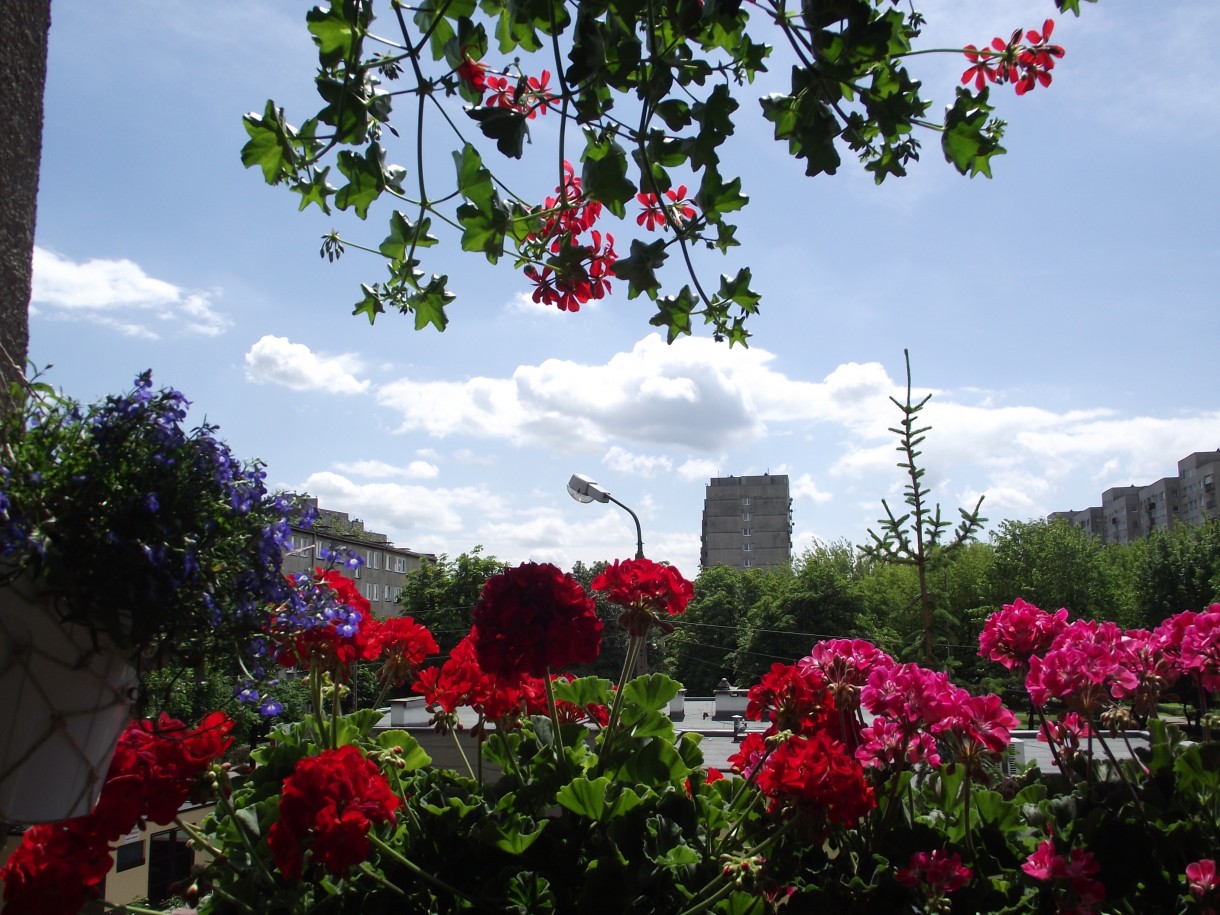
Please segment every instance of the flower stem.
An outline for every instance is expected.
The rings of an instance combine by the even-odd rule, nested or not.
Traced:
[[[543,679],[549,714],[554,734],[553,740],[557,769],[566,771],[565,757],[556,704],[553,691],[551,674],[548,668]]]
[[[629,640],[623,667],[615,694],[607,726],[603,732],[602,744],[599,765],[599,771],[608,758],[609,750],[613,742],[617,729],[625,688],[635,664],[636,658],[645,637],[632,635]]]
[[[405,856],[398,850],[370,831],[368,835],[368,840],[384,854],[409,871],[415,876],[439,890],[485,911],[495,911],[486,904],[421,868]]]

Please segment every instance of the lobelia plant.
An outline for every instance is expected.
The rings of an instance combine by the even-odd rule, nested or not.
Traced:
[[[436,643],[413,620],[377,622],[351,585],[320,570],[295,582],[303,601],[279,606],[273,640],[284,661],[306,669],[317,699],[313,715],[280,727],[247,767],[221,764],[228,724],[215,713],[194,730],[174,722],[132,724],[96,811],[78,820],[34,828],[4,868],[6,914],[70,915],[96,888],[109,863],[105,840],[140,816],[163,817],[192,790],[214,791],[217,811],[198,828],[182,824],[209,859],[183,894],[204,915],[236,913],[548,912],[761,915],[768,912],[1109,913],[1213,911],[1220,900],[1213,855],[1219,839],[1220,748],[1209,741],[1188,746],[1174,727],[1150,718],[1147,745],[1120,759],[1109,742],[1129,743],[1131,717],[1180,677],[1215,692],[1220,609],[1175,617],[1150,634],[1065,618],[1017,601],[988,619],[979,652],[1026,675],[1056,754],[1056,772],[1030,767],[1009,778],[998,767],[1018,720],[995,695],[972,696],[940,672],[897,661],[864,640],[826,640],[796,664],[775,664],[749,692],[747,718],[757,722],[730,758],[731,775],[704,767],[699,734],[677,732],[664,710],[679,684],[657,673],[612,683],[556,670],[594,655],[603,628],[581,586],[552,565],[525,564],[489,578],[477,605],[473,630],[442,665],[418,669]],[[470,708],[479,761],[460,771],[434,767],[416,739],[404,731],[378,728],[378,711],[342,715],[339,701],[355,658],[386,657],[391,681],[413,674],[441,732],[456,737]],[[671,567],[635,560],[611,565],[592,585],[618,603],[633,641],[685,609],[690,587]],[[1097,669],[1075,656],[1105,659]],[[133,770],[129,748],[146,761]]]
[[[807,0],[793,8],[784,0],[679,0],[662,4],[587,0],[481,0],[422,0],[418,3],[333,0],[309,10],[306,21],[320,58],[315,84],[324,106],[296,128],[273,101],[243,119],[249,138],[241,153],[243,163],[299,196],[299,209],[350,210],[363,221],[380,200],[391,205],[384,241],[353,240],[336,228],[322,238],[321,255],[334,261],[350,246],[385,257],[388,276],[365,285],[353,311],[373,321],[390,308],[414,316],[415,327],[445,329],[453,293],[445,275],[424,275],[421,250],[443,243],[497,262],[506,256],[533,287],[533,300],[573,312],[622,283],[630,300],[645,294],[658,308],[650,323],[665,328],[671,342],[702,318],[716,338],[744,344],[759,303],[748,267],[705,285],[703,249],[725,253],[739,245],[732,214],[749,204],[741,178],[722,172],[722,154],[734,136],[747,88],[770,65],[791,73],[788,89],[750,99],[808,176],[837,173],[844,155],[854,155],[877,182],[903,175],[921,153],[921,131],[939,138],[944,158],[962,174],[991,176],[991,158],[1002,153],[1004,122],[994,116],[990,89],[1008,83],[1021,95],[1049,83],[1063,48],[1052,44],[1053,19],[979,47],[919,48],[925,16],[889,0]],[[967,67],[941,121],[929,115],[932,103],[910,68],[919,54],[963,54]],[[547,195],[511,168],[548,114],[557,123],[544,156],[555,177],[554,194]],[[675,294],[662,269],[674,254],[688,280]],[[494,170],[470,136],[476,129],[503,160]],[[451,135],[452,159],[438,153],[437,127]],[[396,163],[392,143],[402,137],[410,169]],[[1080,0],[1054,0],[1057,11],[1079,14]],[[606,216],[627,224],[613,235]]]
[[[83,625],[92,632],[95,645],[118,649],[133,660],[195,662],[211,645],[223,642],[247,648],[254,667],[271,606],[289,593],[280,568],[293,519],[307,521],[289,496],[268,493],[261,463],[239,461],[207,422],[190,429],[184,425],[189,404],[182,394],[169,388],[154,389],[150,372],[144,372],[128,392],[84,406],[38,381],[12,393],[20,407],[7,415],[0,453],[0,566],[6,587],[32,583],[63,621]]]

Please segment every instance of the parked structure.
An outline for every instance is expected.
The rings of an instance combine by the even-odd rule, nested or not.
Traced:
[[[359,581],[361,591],[371,602],[374,613],[380,616],[397,615],[394,608],[405,574],[418,568],[425,562],[435,562],[437,556],[394,546],[385,534],[365,530],[363,521],[350,519],[348,513],[318,508],[315,523],[309,528],[293,526],[291,555],[285,557],[283,568],[286,573],[293,574],[307,571],[320,563],[319,555],[322,547],[341,552],[350,550],[365,561],[361,568],[354,570],[337,566],[345,576]],[[317,499],[308,499],[312,505],[317,506]]]
[[[1111,487],[1102,494],[1102,505],[1079,511],[1064,511],[1052,513],[1048,519],[1064,518],[1094,537],[1098,537],[1107,543],[1129,543],[1158,530],[1166,530],[1176,523],[1199,525],[1210,519],[1220,518],[1214,481],[1220,472],[1220,450],[1192,453],[1178,462],[1178,476],[1163,478],[1147,485]]]
[[[765,568],[790,563],[792,551],[792,505],[787,474],[768,475],[712,478],[706,488],[701,537],[701,568],[726,565],[742,568]]]

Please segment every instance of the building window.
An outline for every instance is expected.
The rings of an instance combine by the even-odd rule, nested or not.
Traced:
[[[143,865],[146,859],[144,842],[142,836],[135,841],[127,842],[116,849],[116,871],[120,872]]]
[[[374,569],[381,569],[381,555],[379,551],[369,551],[370,566]]]
[[[743,567],[748,568],[753,567],[753,562],[752,558],[746,558],[743,562]]]
[[[747,495],[741,498],[741,504],[744,506],[748,506],[750,503],[750,499]]]
[[[370,601],[374,601],[378,599],[378,584],[365,584],[365,595]]]
[[[395,571],[400,573],[405,572],[405,558],[400,556],[395,558]]]
[[[742,512],[742,521],[750,521],[751,517],[749,512]]]
[[[748,552],[752,550],[752,543],[748,542],[744,543],[742,547],[743,551]]]
[[[743,536],[748,537],[752,535],[752,528],[743,528]]]
[[[185,830],[174,829],[152,835],[151,840],[148,882],[148,901],[150,906],[160,906],[170,895],[171,887],[189,877],[195,859]]]

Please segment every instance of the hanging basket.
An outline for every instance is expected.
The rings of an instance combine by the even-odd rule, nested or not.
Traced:
[[[129,719],[137,677],[126,654],[99,648],[93,632],[85,626],[63,622],[50,600],[29,578],[23,577],[0,589],[0,821],[31,823],[58,821],[88,813],[96,803],[118,738]]]

